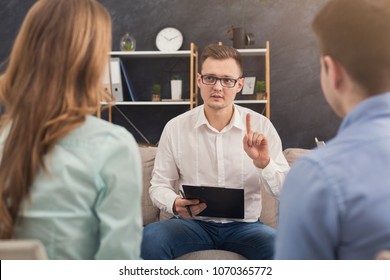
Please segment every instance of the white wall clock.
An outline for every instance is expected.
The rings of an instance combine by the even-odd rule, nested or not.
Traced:
[[[172,27],[168,27],[163,29],[159,32],[158,33],[156,37],[156,45],[158,49],[158,50],[167,52],[176,51],[180,49],[183,43],[183,36],[181,32],[177,29]]]

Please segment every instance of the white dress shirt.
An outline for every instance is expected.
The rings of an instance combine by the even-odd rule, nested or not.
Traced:
[[[266,117],[249,109],[235,105],[233,116],[229,124],[219,132],[209,124],[204,113],[203,105],[176,117],[167,123],[161,136],[155,162],[149,193],[153,203],[163,211],[173,214],[173,205],[177,195],[174,190],[175,184],[184,185],[182,184],[244,189],[245,202],[245,216],[242,220],[202,217],[197,216],[193,218],[209,221],[220,222],[242,221],[251,222],[258,220],[262,207],[262,199],[260,189],[260,183],[264,185],[274,196],[278,197],[285,177],[289,170],[289,166],[282,152],[281,141],[274,127]],[[264,134],[268,140],[269,146],[270,162],[265,169],[256,168],[252,160],[243,149],[243,138],[246,132],[246,113],[251,113],[251,122],[252,130]]]

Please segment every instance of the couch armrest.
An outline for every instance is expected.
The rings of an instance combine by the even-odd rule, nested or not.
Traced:
[[[142,205],[143,224],[144,226],[151,223],[159,220],[160,214],[160,210],[154,206],[150,198],[149,193],[150,184],[154,162],[155,157],[157,149],[157,147],[151,146],[139,146],[142,161],[143,177]]]
[[[0,259],[3,260],[46,260],[47,256],[45,248],[40,240],[0,240]]]

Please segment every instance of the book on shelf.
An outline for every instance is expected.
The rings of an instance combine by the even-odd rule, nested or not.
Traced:
[[[124,99],[130,99],[127,101],[138,101],[138,99],[135,94],[133,86],[127,74],[127,72],[124,64],[122,60],[120,60],[120,66],[123,78],[125,82],[125,84],[124,93],[129,97]]]

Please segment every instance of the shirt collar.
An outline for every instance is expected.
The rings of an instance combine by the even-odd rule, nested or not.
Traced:
[[[351,125],[355,123],[374,118],[378,117],[380,115],[386,114],[390,114],[390,92],[385,93],[372,96],[366,99],[357,105],[343,120],[340,126],[339,131],[340,132],[346,129]]]
[[[197,128],[203,125],[207,125],[208,123],[207,119],[204,112],[204,105],[202,105],[196,108],[199,108],[198,111],[197,121],[196,122],[194,128]]]
[[[245,124],[243,120],[247,119],[246,118],[246,116],[242,116],[242,111],[241,113],[236,105],[234,105],[234,113],[231,122],[229,123],[233,125],[232,126],[236,127],[241,130],[245,130],[246,129]]]
[[[246,118],[242,118],[241,113],[238,109],[236,105],[232,105],[234,106],[234,112],[232,118],[230,122],[223,130],[228,129],[231,127],[236,127],[241,130],[245,130],[245,125],[242,120]],[[204,109],[204,105],[201,105],[199,109],[197,120],[194,127],[195,129],[198,128],[203,125],[207,125],[210,126],[210,125],[205,115]]]

